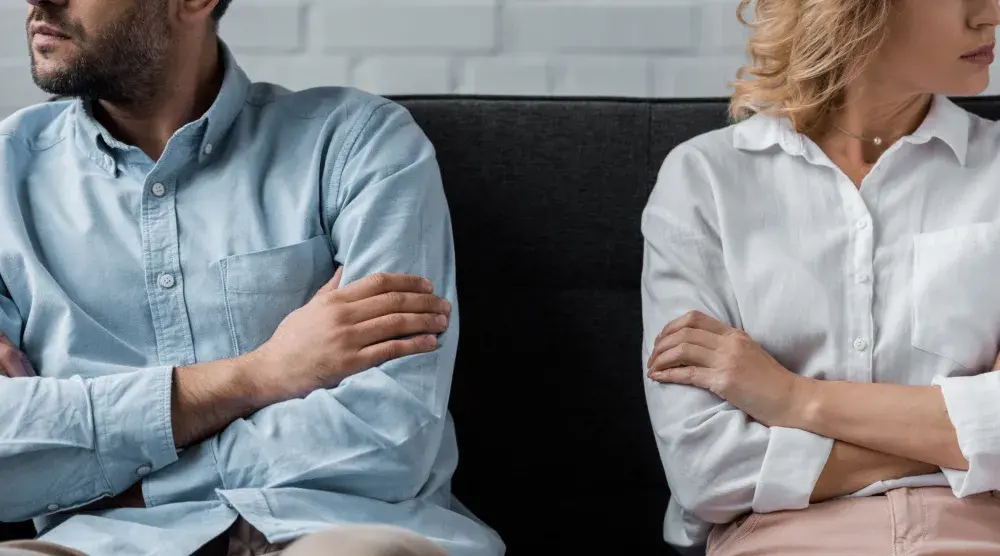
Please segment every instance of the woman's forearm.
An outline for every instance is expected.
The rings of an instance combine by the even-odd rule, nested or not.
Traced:
[[[838,440],[834,444],[826,464],[814,488],[810,502],[817,503],[851,494],[877,482],[934,473],[939,470],[937,466],[873,450]]]
[[[800,398],[801,402],[791,412],[789,426],[880,452],[947,468],[967,470],[969,465],[959,446],[956,431],[949,417],[940,388],[933,386],[910,386],[813,380],[809,379]]]

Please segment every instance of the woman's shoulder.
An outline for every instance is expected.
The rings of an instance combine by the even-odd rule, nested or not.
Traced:
[[[725,126],[682,141],[668,153],[661,167],[661,175],[668,174],[678,177],[693,174],[703,179],[727,175],[745,170],[747,163],[754,159],[756,154],[781,144],[784,139],[784,130],[780,121],[773,117],[762,115],[755,115],[738,122],[732,122]]]

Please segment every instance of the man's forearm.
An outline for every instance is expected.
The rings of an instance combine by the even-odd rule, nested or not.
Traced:
[[[953,469],[968,470],[968,462],[962,453],[940,389],[934,385],[926,387],[829,381],[809,380],[803,395],[801,406],[792,411],[791,426],[812,432],[819,435],[904,458]]]
[[[935,465],[899,457],[836,440],[826,465],[813,491],[810,502],[816,503],[851,494],[879,481],[890,480],[935,473],[940,469]]]
[[[179,449],[201,441],[223,430],[235,420],[246,417],[258,410],[279,400],[263,400],[257,391],[254,380],[253,359],[253,355],[177,368],[174,373],[171,415],[175,446]]]

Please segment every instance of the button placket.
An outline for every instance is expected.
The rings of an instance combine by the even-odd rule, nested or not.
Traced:
[[[874,241],[876,232],[872,216],[862,191],[858,191],[855,198],[859,208],[852,236],[852,259],[855,284],[848,284],[848,288],[853,289],[849,310],[852,314],[848,322],[852,323],[856,334],[851,346],[858,357],[855,374],[856,381],[872,382],[873,344],[873,317],[872,312],[874,272]]]
[[[850,353],[846,370],[848,381],[871,382],[874,342],[873,333],[872,310],[874,278],[874,244],[875,224],[865,197],[866,192],[872,188],[868,182],[859,190],[852,181],[842,174],[837,187],[843,205],[848,235],[845,247],[849,267],[846,271],[844,287],[846,296],[845,317],[846,327],[843,332],[846,336],[844,350]]]
[[[194,346],[183,288],[177,287],[182,277],[180,266],[175,188],[168,187],[166,180],[152,179],[156,169],[146,178],[152,183],[143,197],[142,217],[143,223],[144,264],[147,271],[147,291],[153,316],[154,330],[156,337],[159,364],[191,364],[195,363]]]

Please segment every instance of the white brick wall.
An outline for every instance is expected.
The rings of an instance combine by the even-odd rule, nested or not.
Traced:
[[[223,35],[253,79],[276,82],[293,89],[332,84],[350,84],[383,94],[432,93],[565,95],[671,96],[718,96],[727,94],[726,86],[742,60],[744,32],[735,19],[736,0],[236,0],[223,25]],[[14,2],[0,8],[0,118],[18,107],[45,98],[30,82],[24,34],[25,4]],[[991,88],[1000,93],[1000,82]]]

